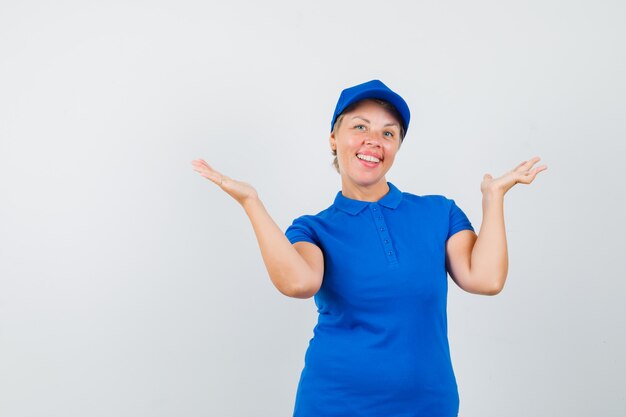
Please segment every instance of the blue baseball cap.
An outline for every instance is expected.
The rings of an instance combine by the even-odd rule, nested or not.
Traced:
[[[365,99],[382,99],[392,104],[401,116],[405,134],[408,129],[410,118],[410,111],[408,105],[402,97],[390,89],[379,80],[373,80],[351,87],[347,88],[342,91],[336,106],[331,123],[331,132],[337,118],[347,107],[356,102]]]

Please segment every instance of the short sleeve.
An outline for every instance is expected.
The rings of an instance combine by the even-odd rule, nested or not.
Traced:
[[[471,224],[469,220],[465,214],[456,204],[454,200],[450,200],[451,202],[449,216],[449,226],[448,235],[446,240],[456,233],[463,230],[468,230],[475,231]]]
[[[309,219],[310,216],[302,216],[295,219],[290,226],[286,229],[285,234],[289,241],[293,244],[300,241],[304,241],[312,243],[319,246],[319,243],[315,231],[313,230],[312,223]]]

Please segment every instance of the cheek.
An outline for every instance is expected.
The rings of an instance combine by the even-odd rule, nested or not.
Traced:
[[[343,154],[353,154],[359,149],[359,145],[358,141],[350,140],[348,138],[348,140],[341,141],[343,142],[337,144],[337,150]]]
[[[385,153],[386,157],[395,157],[399,149],[399,147],[395,144],[389,144],[389,145],[385,147]]]

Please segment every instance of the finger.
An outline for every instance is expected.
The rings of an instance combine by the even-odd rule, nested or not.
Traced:
[[[516,172],[520,172],[525,171],[531,168],[539,159],[538,157],[534,157],[529,160],[526,160],[520,163],[513,171]]]
[[[199,172],[204,172],[221,176],[221,173],[220,173],[205,162],[206,161],[200,160],[196,160],[198,161],[194,161],[194,168]]]
[[[194,167],[201,168],[209,167],[209,165],[203,160],[195,160],[191,162]]]
[[[543,166],[535,168],[535,169],[522,173],[517,178],[516,182],[520,182],[525,184],[529,184],[533,182],[536,177],[538,173],[548,168],[544,164]]]
[[[545,165],[531,169],[534,164],[541,158],[535,157],[528,161],[527,160],[526,166],[521,167],[517,172],[518,175],[522,175],[523,181],[521,180],[519,181],[528,184],[533,181],[536,175],[540,172],[547,168]]]
[[[534,168],[531,172],[530,170],[531,176],[531,183],[539,173],[547,169],[547,167],[546,165],[542,165],[542,166]]]
[[[192,161],[192,164],[202,165],[209,166],[209,164],[203,159],[199,158]]]
[[[192,159],[192,164],[206,164],[206,162],[202,159],[194,159],[193,161]]]
[[[213,170],[209,167],[203,164],[197,163],[199,164],[194,164],[193,167],[194,170],[200,173],[207,173],[212,171]]]
[[[532,182],[531,174],[529,173],[525,173],[523,174],[522,174],[516,178],[515,183],[530,184],[528,183]]]
[[[514,171],[518,170],[519,168],[524,166],[527,162],[526,160],[524,161],[522,161],[519,165],[514,168]]]
[[[193,169],[198,172],[203,172],[207,170],[207,166],[204,164],[198,161],[193,161],[192,164]]]
[[[219,185],[221,182],[221,176],[216,174],[213,172],[204,171],[200,174],[204,177]]]
[[[219,172],[209,167],[211,178],[215,183],[221,186],[227,177]]]
[[[210,180],[216,184],[221,186],[224,182],[227,177],[223,175],[219,172],[214,169],[210,166],[204,161],[194,164],[194,169],[198,172],[204,177]]]
[[[533,168],[531,167],[536,164],[541,158],[537,156],[534,157],[527,161],[525,165],[526,165],[527,169]]]

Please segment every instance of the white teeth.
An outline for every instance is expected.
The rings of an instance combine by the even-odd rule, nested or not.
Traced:
[[[377,163],[381,161],[377,158],[372,156],[360,154],[356,154],[358,158],[366,161]]]

